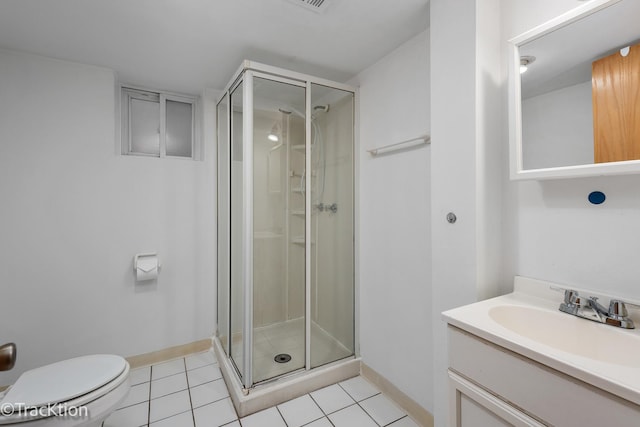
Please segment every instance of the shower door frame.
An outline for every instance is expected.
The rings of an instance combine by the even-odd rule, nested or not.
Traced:
[[[311,89],[314,84],[353,93],[353,129],[352,154],[353,176],[353,248],[354,264],[353,291],[354,297],[353,316],[354,344],[354,358],[360,356],[359,336],[359,256],[359,231],[357,219],[359,212],[359,196],[358,119],[359,94],[355,87],[292,71],[245,60],[223,91],[216,102],[216,118],[218,105],[227,95],[228,121],[228,134],[226,143],[231,144],[233,108],[231,93],[241,84],[243,89],[242,143],[243,211],[242,215],[243,247],[242,285],[244,292],[244,313],[242,333],[243,363],[242,376],[232,356],[231,257],[229,268],[229,284],[229,297],[226,303],[229,329],[226,334],[228,338],[228,357],[243,387],[248,390],[254,386],[253,377],[253,220],[253,121],[254,106],[253,79],[256,77],[305,88],[305,288],[305,366],[299,370],[311,371],[311,233],[312,229],[311,182],[312,178],[311,149]],[[231,187],[231,158],[232,148],[230,144],[229,151],[228,183]],[[229,250],[232,243],[229,233]],[[231,211],[228,218],[231,222]]]

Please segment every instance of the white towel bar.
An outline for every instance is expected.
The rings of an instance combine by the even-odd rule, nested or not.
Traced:
[[[376,156],[380,154],[390,153],[391,152],[404,149],[411,148],[430,143],[430,136],[426,135],[420,137],[396,143],[367,150],[372,156]]]

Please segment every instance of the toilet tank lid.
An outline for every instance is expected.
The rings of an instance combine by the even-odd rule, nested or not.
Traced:
[[[24,372],[6,393],[0,404],[9,403],[25,405],[27,407],[39,407],[51,404],[65,402],[104,386],[116,378],[125,370],[127,363],[121,356],[104,354],[79,357],[58,362]]]

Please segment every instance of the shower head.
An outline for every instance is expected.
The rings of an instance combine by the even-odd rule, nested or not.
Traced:
[[[305,114],[295,108],[288,105],[286,109],[280,107],[279,111],[285,114],[289,114],[294,113],[301,118],[305,119]],[[324,105],[318,105],[313,107],[311,116],[313,120],[316,114],[321,112],[326,114],[329,110],[330,106],[328,103]]]
[[[284,107],[286,108],[280,108],[279,111],[285,114],[290,114],[293,112],[295,115],[300,117],[304,119],[305,115],[302,112],[295,108],[291,106],[288,105]]]

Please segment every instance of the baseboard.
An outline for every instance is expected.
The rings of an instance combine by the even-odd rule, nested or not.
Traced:
[[[361,375],[376,386],[393,401],[401,407],[415,422],[424,427],[434,427],[434,416],[429,412],[380,374],[364,363],[361,363]]]
[[[132,369],[150,365],[189,355],[195,353],[205,351],[211,349],[211,339],[204,339],[194,342],[176,346],[144,354],[126,357]]]

